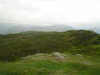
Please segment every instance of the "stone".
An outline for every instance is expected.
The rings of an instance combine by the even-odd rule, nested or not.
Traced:
[[[83,56],[80,54],[76,54],[76,56]]]
[[[52,53],[52,56],[56,57],[56,59],[61,60],[59,59],[64,59],[65,57],[65,55],[58,52],[54,52],[56,53]]]

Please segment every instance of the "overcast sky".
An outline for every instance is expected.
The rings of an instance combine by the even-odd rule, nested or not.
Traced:
[[[100,0],[0,0],[0,23],[8,23],[25,24],[42,24],[40,25],[47,24],[72,24],[70,25],[79,24],[86,24],[94,22],[99,22],[100,20]]]

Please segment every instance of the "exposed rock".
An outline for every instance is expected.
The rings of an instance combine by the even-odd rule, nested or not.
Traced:
[[[76,54],[76,56],[83,56],[80,54]]]
[[[63,60],[64,59],[66,55],[58,52],[54,52],[53,54],[52,52],[52,56],[53,56],[58,60]]]
[[[80,64],[91,65],[91,62],[87,61],[81,61]]]
[[[45,56],[47,54],[42,53],[39,53],[35,54],[35,56]]]

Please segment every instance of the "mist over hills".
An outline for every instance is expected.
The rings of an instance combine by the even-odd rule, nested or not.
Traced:
[[[25,24],[27,25],[23,24],[24,25],[20,24],[8,24],[4,23],[6,24],[0,23],[0,34],[10,34],[22,32],[33,31],[40,31],[49,32],[53,31],[60,32],[64,32],[70,30],[82,30],[80,29],[85,30],[90,30],[94,31],[98,33],[100,33],[100,28],[99,23],[91,24],[85,25],[87,24],[83,25],[84,24],[78,25],[74,25],[70,26],[70,25],[59,24],[55,24],[47,25],[49,24],[45,25],[31,25]]]
[[[71,26],[65,25],[41,25],[43,26],[39,25],[9,25],[3,24],[5,25],[1,24],[0,25],[0,34],[5,34],[16,33],[30,31],[52,31],[63,32],[68,30],[72,30],[73,28]]]
[[[96,23],[92,24],[88,24],[82,25],[84,24],[81,25],[77,25],[76,27],[72,27],[77,30],[77,29],[88,30],[95,31],[95,32],[100,34],[100,23]]]

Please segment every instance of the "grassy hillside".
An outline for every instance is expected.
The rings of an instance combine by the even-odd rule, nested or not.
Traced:
[[[73,54],[77,54],[81,53],[79,54],[92,55],[100,55],[100,35],[95,33],[96,32],[81,30],[70,30],[72,31],[62,32],[27,32],[15,34],[4,35],[0,35],[0,60],[5,60],[9,61],[11,60],[15,60],[21,57],[34,54],[37,53],[46,53],[57,52],[55,51],[60,52],[69,52]]]
[[[70,30],[72,31],[62,32],[27,32],[14,34],[4,35],[0,35],[0,75],[100,75],[100,35],[96,33],[91,31],[79,30]],[[15,60],[17,61],[14,61]]]
[[[44,53],[46,54],[37,54],[30,56],[26,56],[28,57],[21,58],[21,60],[14,62],[0,62],[0,75],[100,75],[100,61],[99,59],[100,57],[85,56],[81,55],[83,56],[76,55],[72,55],[68,53],[64,54],[67,56],[63,57],[65,58],[61,60],[61,59],[58,60],[55,55],[54,57],[52,54],[48,54]]]

